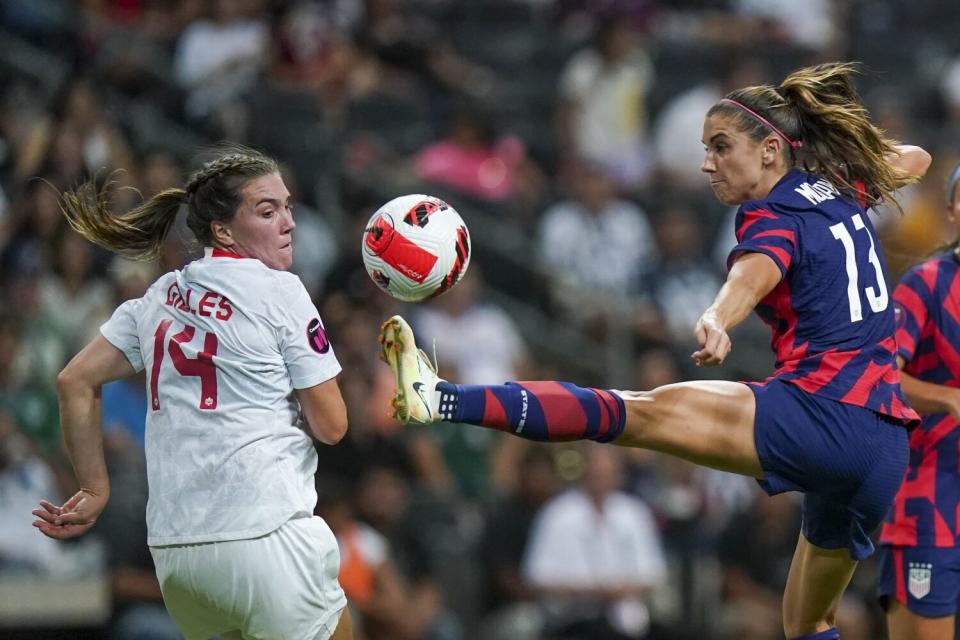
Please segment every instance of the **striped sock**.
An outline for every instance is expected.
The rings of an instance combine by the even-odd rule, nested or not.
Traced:
[[[440,415],[442,420],[473,424],[511,433],[529,440],[559,442],[586,439],[604,442],[614,440],[623,430],[626,418],[623,400],[617,394],[607,390],[580,387],[566,382],[509,382],[502,385],[459,385],[443,382],[436,386],[440,397]]]

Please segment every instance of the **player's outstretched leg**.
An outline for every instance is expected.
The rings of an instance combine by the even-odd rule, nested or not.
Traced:
[[[527,439],[542,441],[564,441],[588,439],[604,442],[615,439],[622,432],[626,414],[622,398],[612,391],[580,387],[571,383],[550,381],[530,382],[511,382],[501,385],[456,385],[440,379],[424,353],[417,348],[412,330],[400,316],[393,316],[382,325],[380,340],[382,356],[396,376],[397,390],[393,403],[395,417],[402,422],[427,423],[442,420],[474,424],[508,432]]]
[[[711,467],[759,478],[762,474],[754,440],[755,398],[747,384],[718,381],[704,381],[674,384],[643,392],[617,391],[583,387],[560,381],[510,382],[500,385],[457,385],[439,378],[426,355],[418,349],[411,328],[400,316],[394,316],[383,324],[380,337],[382,356],[395,374],[397,390],[393,403],[395,417],[401,422],[430,423],[439,420],[477,425],[507,432],[526,439],[544,441],[592,440],[665,452]]]

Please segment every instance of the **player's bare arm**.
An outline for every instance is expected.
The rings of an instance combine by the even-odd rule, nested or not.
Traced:
[[[763,253],[745,253],[733,264],[726,281],[713,303],[702,315],[695,328],[695,337],[701,348],[691,355],[698,366],[711,366],[721,364],[733,347],[726,332],[736,326],[746,319],[760,301],[775,288],[781,279],[781,273],[775,262]]]
[[[336,379],[330,379],[320,384],[304,389],[297,389],[296,393],[302,409],[303,415],[314,437],[325,444],[333,445],[340,441],[346,433],[348,424],[346,409]]]
[[[108,382],[132,375],[136,372],[122,352],[99,335],[68,363],[57,379],[61,422],[66,449],[72,463],[80,489],[61,507],[44,501],[32,513],[38,518],[33,524],[49,537],[63,539],[79,536],[93,525],[107,503],[110,489],[103,449],[101,427],[101,386]]]
[[[956,419],[960,421],[960,389],[922,381],[902,371],[905,364],[903,357],[898,357],[898,366],[900,370],[901,386],[911,406],[921,415],[948,413]]]

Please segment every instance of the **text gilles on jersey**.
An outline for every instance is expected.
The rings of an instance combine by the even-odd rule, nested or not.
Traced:
[[[215,292],[209,291],[202,295],[194,308],[191,305],[192,290],[187,289],[185,297],[181,292],[177,284],[173,282],[168,289],[165,304],[182,311],[206,317],[213,317],[218,320],[224,321],[229,320],[233,313],[233,309],[228,299]]]

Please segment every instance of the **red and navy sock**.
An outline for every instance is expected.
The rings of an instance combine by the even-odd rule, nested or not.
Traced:
[[[502,385],[460,385],[442,382],[436,386],[440,396],[440,417],[447,421],[473,424],[507,432],[531,440],[556,442],[586,439],[607,443],[618,437],[623,430],[626,418],[624,402],[620,396],[608,390],[581,387],[565,382],[509,382]]]
[[[839,631],[834,627],[824,631],[797,637],[790,639],[791,640],[839,640],[840,636]]]

